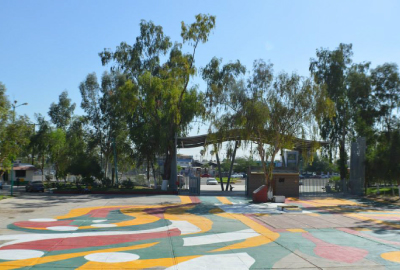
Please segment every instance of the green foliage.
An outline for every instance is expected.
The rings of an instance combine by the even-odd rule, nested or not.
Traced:
[[[79,175],[83,178],[81,179],[86,179],[94,177],[98,179],[102,179],[103,175],[102,174],[100,165],[96,157],[90,155],[90,153],[82,153],[81,155],[77,157],[73,160],[71,162],[67,169],[67,173],[74,175]]]
[[[93,177],[88,175],[88,176],[83,177],[82,179],[82,183],[87,186],[92,186],[94,182],[94,181]]]
[[[329,173],[335,172],[337,171],[337,167],[332,164],[331,164],[327,158],[318,156],[319,155],[315,154],[313,160],[311,164],[307,164],[307,165],[303,170],[303,171],[312,172],[317,172],[319,173],[324,172],[324,173],[331,172]]]
[[[111,187],[112,185],[112,180],[109,178],[102,178],[101,181],[103,187]]]
[[[55,165],[56,175],[56,180],[60,177],[65,177],[68,164],[68,161],[66,157],[67,151],[66,152],[67,147],[66,142],[66,133],[63,129],[57,128],[58,129],[51,130],[49,134],[49,160]]]
[[[140,25],[140,35],[132,46],[123,42],[115,51],[105,50],[99,54],[104,65],[112,63],[111,71],[119,70],[127,77],[127,81],[118,90],[117,96],[121,107],[125,109],[120,114],[128,124],[130,138],[139,156],[139,162],[154,163],[156,155],[161,154],[167,156],[164,168],[164,179],[168,179],[170,175],[170,166],[174,150],[173,141],[175,134],[184,135],[188,130],[190,124],[194,117],[203,115],[202,96],[194,86],[189,86],[189,82],[196,72],[196,68],[194,64],[195,53],[199,43],[207,42],[211,30],[215,27],[215,16],[197,15],[195,22],[189,25],[182,23],[182,33],[183,43],[188,43],[192,48],[192,53],[183,53],[182,44],[177,42],[172,45],[169,37],[165,35],[161,26],[157,26],[152,22],[142,21]],[[161,63],[161,58],[166,58],[165,62]]]
[[[57,128],[60,128],[65,130],[66,128],[69,124],[72,118],[73,113],[75,109],[76,104],[75,103],[71,103],[71,99],[68,98],[68,93],[69,92],[65,91],[60,94],[59,98],[59,102],[58,104],[52,103],[50,106],[49,112],[48,113],[51,119],[52,123],[56,125]]]
[[[14,113],[11,109],[10,104],[6,95],[6,89],[5,85],[0,82],[0,164],[2,164],[3,171],[8,171],[11,167],[11,160],[16,158],[23,150],[25,146],[29,144],[29,139],[32,129],[29,123],[29,119],[25,116],[15,117]]]
[[[134,187],[134,183],[131,179],[127,178],[129,179],[122,181],[122,184],[123,188],[129,189],[133,189]]]
[[[246,81],[240,78],[246,69],[238,62],[221,67],[221,61],[214,58],[203,70],[203,77],[207,83],[207,112],[218,137],[231,137],[240,134],[246,141],[255,141],[257,151],[260,157],[266,179],[266,184],[270,185],[275,156],[282,149],[292,149],[296,136],[304,137],[306,132],[311,133],[313,124],[317,120],[331,115],[332,109],[332,103],[327,97],[325,89],[316,84],[310,79],[301,77],[294,73],[290,75],[282,72],[274,80],[272,65],[261,60],[254,61],[252,72]],[[272,161],[267,163],[268,159]]]
[[[351,106],[348,93],[348,89],[346,86],[346,77],[351,66],[352,60],[351,58],[353,54],[352,49],[352,44],[343,44],[341,43],[337,49],[331,51],[327,49],[323,49],[317,50],[316,54],[317,58],[311,59],[310,70],[314,78],[315,82],[326,87],[329,98],[333,101],[335,106],[334,117],[326,117],[321,119],[320,123],[321,135],[323,139],[330,140],[331,144],[329,150],[330,162],[333,162],[333,151],[338,145],[340,152],[340,174],[343,179],[347,172],[347,159],[346,140],[349,135],[349,131],[351,115]]]
[[[341,177],[339,176],[334,176],[330,178],[330,181],[337,182],[341,181]]]
[[[81,108],[86,112],[88,123],[91,128],[88,138],[88,147],[90,151],[99,151],[101,156],[104,158],[104,162],[101,161],[101,166],[105,166],[104,172],[108,176],[110,162],[114,160],[113,153],[113,138],[115,138],[117,147],[117,152],[121,159],[120,164],[128,167],[127,162],[132,163],[132,154],[131,145],[128,141],[127,134],[127,126],[121,114],[122,108],[120,101],[117,97],[117,89],[125,84],[126,80],[126,76],[117,72],[111,72],[109,73],[105,72],[101,79],[101,84],[98,83],[97,77],[94,73],[87,75],[86,80],[82,82],[79,86],[82,98]]]
[[[386,127],[386,131],[390,132],[396,120],[393,114],[393,110],[396,108],[399,108],[400,96],[400,78],[397,64],[391,63],[385,63],[385,64],[378,66],[371,71],[371,83],[373,88],[373,92],[374,96],[377,100],[377,104],[376,108],[378,112],[379,119],[383,122]]]

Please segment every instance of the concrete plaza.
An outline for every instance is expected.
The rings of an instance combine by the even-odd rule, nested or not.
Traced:
[[[251,204],[249,199],[241,196],[114,196],[86,195],[66,196],[34,193],[0,201],[0,269],[209,269],[400,269],[400,211],[397,207],[354,199],[287,199],[286,204],[299,206],[302,211],[288,213],[277,210],[277,204]]]

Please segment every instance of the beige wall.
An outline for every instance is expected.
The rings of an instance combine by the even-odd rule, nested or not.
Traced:
[[[272,181],[273,193],[275,195],[280,195],[288,197],[299,197],[299,174],[289,174],[275,173],[273,176],[273,183]],[[254,190],[261,186],[265,184],[265,179],[264,174],[260,173],[250,173],[248,176],[247,191],[247,195],[252,196]],[[283,182],[279,182],[279,179],[284,179]]]

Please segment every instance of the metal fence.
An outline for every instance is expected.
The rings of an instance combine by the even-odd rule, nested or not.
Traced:
[[[200,195],[200,181],[201,181],[200,177],[194,177],[190,176],[189,179],[189,194],[194,195]]]
[[[340,195],[340,197],[343,193],[343,188],[340,182],[329,181],[331,180],[329,179],[317,178],[308,178],[306,179],[300,179],[299,192],[300,197],[314,196],[315,197],[336,196]]]

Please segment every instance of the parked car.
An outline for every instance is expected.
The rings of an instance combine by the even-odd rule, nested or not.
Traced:
[[[299,176],[300,179],[305,179],[305,176],[301,174]]]
[[[201,177],[210,177],[211,175],[207,173],[203,174],[202,173]]]
[[[44,186],[42,182],[43,181],[31,181],[30,183],[29,181],[25,187],[26,192],[31,192],[36,191],[40,192],[38,191],[44,192]]]
[[[214,178],[208,178],[206,182],[207,185],[218,185],[218,181]]]
[[[230,176],[232,177],[230,178],[243,178],[243,174],[234,174]]]

